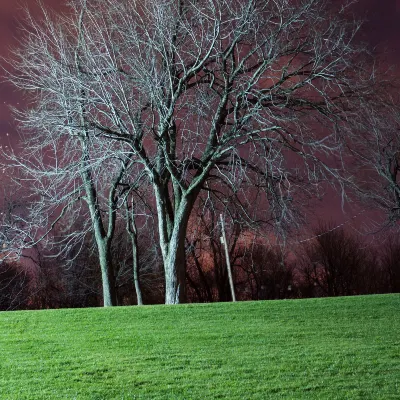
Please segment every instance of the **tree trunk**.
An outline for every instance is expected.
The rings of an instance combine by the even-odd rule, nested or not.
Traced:
[[[135,219],[134,211],[135,205],[133,197],[131,199],[131,204],[129,207],[128,198],[125,199],[126,223],[126,229],[129,235],[131,242],[132,249],[133,267],[133,278],[136,296],[137,298],[137,305],[143,305],[142,294],[140,285],[139,280],[139,264],[138,241],[138,234]]]
[[[88,203],[93,225],[94,237],[97,247],[102,278],[103,298],[103,303],[104,307],[113,306],[117,304],[116,288],[114,272],[112,262],[110,239],[106,236],[99,210],[95,202],[93,200],[94,196],[92,192],[88,197],[91,201]]]
[[[95,242],[97,247],[102,278],[103,298],[103,303],[104,307],[113,306],[117,304],[117,298],[114,272],[112,264],[111,247],[111,238],[113,235],[108,236],[105,231],[98,203],[98,198],[91,171],[90,167],[90,158],[86,136],[81,138],[82,152],[82,171],[81,175],[85,188],[86,194],[85,199],[89,208],[93,229]],[[108,234],[115,227],[115,217],[114,210],[109,210],[109,225],[112,221]],[[84,121],[81,120],[82,126],[84,126]]]
[[[185,243],[187,227],[189,218],[197,193],[189,195],[183,195],[179,200],[179,204],[175,204],[174,214],[172,218],[168,213],[166,204],[168,202],[159,186],[155,186],[155,190],[159,227],[160,241],[165,273],[165,304],[178,304],[186,302],[186,272]]]
[[[98,238],[96,234],[96,242],[98,250],[101,270],[102,279],[103,299],[103,303],[104,307],[113,306],[117,304],[117,298],[116,291],[115,278],[112,263],[110,247],[104,238]]]
[[[142,294],[140,285],[139,280],[139,273],[138,269],[139,267],[138,252],[137,237],[134,233],[134,235],[131,235],[132,248],[133,264],[133,273],[134,283],[137,300],[137,305],[139,306],[143,305]],[[136,229],[135,232],[136,234]]]
[[[171,238],[169,245],[168,257],[164,266],[165,270],[165,304],[178,304],[186,302],[186,269],[185,248],[186,228],[180,226],[175,230],[179,231]]]
[[[111,241],[105,233],[100,213],[96,203],[92,200],[96,197],[91,192],[88,197],[91,201],[88,203],[93,225],[94,237],[97,247],[102,278],[103,298],[103,303],[104,307],[117,305],[117,300],[115,280],[114,272],[112,263],[111,248]]]

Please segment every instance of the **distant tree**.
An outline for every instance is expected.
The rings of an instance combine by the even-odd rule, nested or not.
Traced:
[[[316,238],[313,241],[304,245],[304,252],[299,261],[300,271],[303,280],[311,289],[313,296],[338,296],[358,294],[358,282],[364,271],[365,265],[369,262],[367,254],[363,248],[361,240],[349,234],[342,228],[336,228],[335,223],[321,223],[315,231]]]
[[[132,298],[133,293],[135,296],[134,302],[138,305],[143,305],[146,301],[159,303],[159,298],[164,296],[160,291],[160,287],[164,288],[163,279],[159,276],[162,271],[162,261],[154,230],[155,230],[154,221],[151,215],[147,215],[140,212],[139,205],[137,201],[130,198],[126,198],[125,220],[119,224],[112,248],[112,252],[117,274],[116,279],[118,298],[122,295],[127,299]]]
[[[274,249],[260,241],[255,241],[247,247],[245,255],[241,261],[240,267],[246,273],[248,281],[248,286],[251,292],[251,298],[254,300],[279,299],[288,298],[292,297],[295,290],[293,279],[293,268],[288,261],[287,257],[279,247]]]
[[[22,259],[28,264],[31,278],[29,289],[30,298],[29,302],[30,308],[38,309],[97,307],[102,305],[101,274],[98,267],[98,263],[93,246],[86,240],[82,250],[77,254],[76,250],[70,249],[67,253],[70,257],[69,261],[58,255],[57,248],[47,249],[39,245],[27,252]]]
[[[381,249],[381,262],[382,270],[384,274],[384,288],[386,292],[395,293],[400,292],[400,239],[397,232],[388,236],[386,241],[383,245]]]
[[[186,245],[188,293],[190,301],[210,302],[215,301],[230,301],[232,297],[230,291],[224,248],[221,242],[221,225],[219,219],[221,213],[225,214],[226,226],[226,233],[230,259],[233,270],[235,292],[238,299],[245,300],[277,299],[291,297],[295,291],[293,280],[293,266],[287,261],[287,256],[279,246],[271,247],[267,242],[266,238],[256,237],[256,233],[248,226],[247,221],[240,216],[240,204],[234,202],[234,197],[224,205],[224,209],[220,208],[222,202],[218,202],[217,193],[211,193],[207,196],[200,196],[190,220]]]
[[[243,257],[249,254],[249,245],[255,234],[255,228],[243,214],[244,204],[233,194],[225,191],[222,185],[219,190],[203,192],[199,197],[192,213],[187,233],[186,246],[187,276],[189,297],[190,301],[210,302],[215,301],[232,301],[232,294],[228,274],[227,263],[223,238],[221,215],[224,222],[228,253],[233,279],[234,290],[238,299],[249,299],[248,277],[243,268]]]
[[[102,273],[104,305],[115,304],[114,273],[110,252],[116,217],[128,187],[137,180],[152,188],[158,219],[158,237],[165,273],[165,302],[171,305],[186,300],[185,242],[190,215],[200,193],[205,190],[218,191],[222,186],[242,204],[243,215],[254,228],[266,222],[283,232],[294,226],[305,198],[312,196],[321,180],[333,178],[342,186],[347,182],[339,161],[343,134],[353,134],[351,120],[361,105],[374,92],[375,82],[366,51],[353,40],[361,24],[345,19],[346,7],[330,9],[328,1],[186,0],[180,1],[136,0],[77,0],[72,2],[70,15],[54,16],[44,10],[44,19],[38,23],[30,19],[21,48],[11,66],[17,71],[11,78],[16,86],[30,94],[33,103],[19,115],[25,131],[21,154],[10,154],[8,162],[17,167],[34,190],[33,207],[24,229],[31,232],[30,224],[37,226],[33,242],[46,225],[50,230],[64,214],[76,214],[83,201],[88,209],[87,219],[96,241]]]
[[[29,308],[30,293],[29,291],[31,280],[31,276],[27,269],[15,262],[7,260],[6,261],[2,260],[0,263],[0,310],[2,311]]]

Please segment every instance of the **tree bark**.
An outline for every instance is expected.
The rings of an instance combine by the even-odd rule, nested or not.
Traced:
[[[164,266],[165,270],[165,304],[178,304],[186,302],[186,270],[185,247],[186,230],[181,227],[177,227],[177,232],[171,239],[169,246],[168,257]]]
[[[112,264],[112,260],[110,246],[105,238],[98,238],[95,233],[96,239],[95,237],[98,250],[101,270],[102,279],[103,299],[103,306],[106,307],[113,306],[117,304],[117,296],[116,291],[115,278]]]
[[[135,234],[131,235],[132,248],[133,264],[133,272],[134,284],[137,300],[137,305],[139,306],[143,305],[143,302],[141,289],[139,279],[139,273],[138,246],[137,241],[136,230],[135,229]]]
[[[186,268],[185,243],[187,227],[189,218],[197,193],[193,193],[189,195],[181,195],[179,204],[175,204],[174,214],[172,218],[166,210],[166,205],[168,200],[164,198],[162,189],[157,185],[155,189],[159,227],[160,241],[164,265],[165,281],[165,304],[178,304],[186,302]]]
[[[98,252],[102,278],[103,300],[104,307],[113,306],[117,304],[115,280],[114,272],[112,264],[111,247],[111,240],[105,231],[100,211],[98,204],[97,193],[93,183],[92,173],[90,169],[86,168],[89,164],[89,153],[87,145],[86,138],[81,138],[82,150],[82,156],[83,170],[81,174],[84,184],[86,193],[85,197],[89,210],[92,222],[94,237]],[[109,217],[114,227],[115,222],[115,216],[111,214],[115,211],[110,210]]]
[[[126,229],[131,241],[132,251],[132,256],[133,278],[135,290],[137,301],[137,305],[143,305],[142,294],[139,279],[139,264],[138,241],[138,234],[135,220],[134,209],[135,204],[133,198],[131,198],[131,206],[129,206],[127,197],[125,200],[126,222]]]

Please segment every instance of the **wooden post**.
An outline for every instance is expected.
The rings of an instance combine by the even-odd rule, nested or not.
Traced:
[[[220,214],[221,227],[222,235],[220,239],[221,239],[221,243],[224,245],[226,260],[228,275],[232,299],[233,302],[236,302],[236,300],[233,281],[231,268],[229,254],[228,245],[226,239],[224,223],[224,220],[222,214]]]

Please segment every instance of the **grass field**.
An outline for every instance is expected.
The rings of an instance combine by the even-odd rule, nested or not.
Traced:
[[[400,295],[379,295],[377,296],[199,305],[131,307],[100,309],[53,310],[0,313],[0,399],[7,399],[282,399],[400,399]]]

